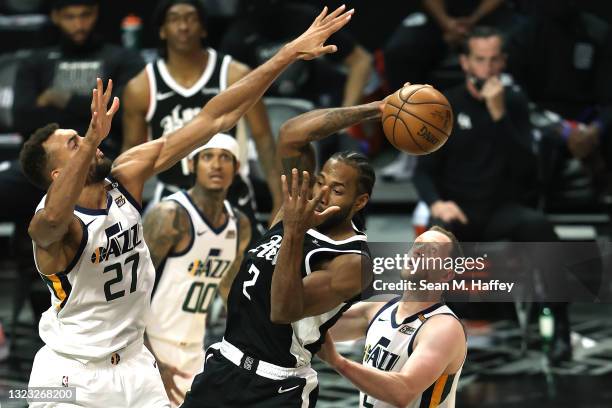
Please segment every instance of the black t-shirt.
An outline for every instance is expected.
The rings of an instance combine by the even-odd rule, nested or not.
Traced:
[[[505,87],[506,115],[497,122],[493,121],[484,102],[474,99],[463,84],[445,92],[454,112],[454,128],[446,144],[439,150],[431,154],[419,157],[414,182],[420,196],[429,206],[438,199],[455,201],[460,207],[486,211],[503,202],[519,201],[527,188],[526,180],[535,180],[534,156],[531,151],[531,128],[528,117],[527,101],[517,87]]]
[[[23,62],[18,70],[15,87],[14,116],[16,130],[27,137],[35,130],[49,123],[58,122],[62,128],[72,128],[84,134],[88,128],[91,117],[90,107],[92,90],[96,85],[96,77],[102,77],[105,87],[109,78],[114,79],[113,95],[121,97],[123,86],[144,67],[144,62],[139,53],[113,45],[95,42],[83,49],[79,50],[58,46],[37,51]],[[38,97],[49,87],[70,92],[72,96],[64,110],[53,107],[38,107],[36,103]],[[121,145],[121,119],[119,114],[115,117],[112,132],[102,145],[105,153],[112,157],[119,152]]]

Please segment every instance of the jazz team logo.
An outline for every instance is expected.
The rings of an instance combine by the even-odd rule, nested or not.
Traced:
[[[107,239],[107,243],[105,247],[101,246],[95,249],[90,258],[92,263],[98,264],[107,260],[113,256],[118,257],[131,251],[142,242],[140,237],[139,224],[135,224],[127,229],[123,229],[120,223],[116,223],[105,230]]]

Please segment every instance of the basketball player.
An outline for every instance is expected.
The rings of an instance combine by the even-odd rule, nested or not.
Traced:
[[[92,100],[92,121],[84,138],[74,130],[64,130],[53,124],[39,130],[25,143],[19,156],[24,172],[31,181],[48,190],[30,224],[29,232],[34,242],[34,255],[38,270],[50,287],[52,307],[43,314],[39,328],[40,336],[46,344],[35,356],[29,387],[66,385],[76,387],[76,405],[91,407],[168,407],[169,403],[154,359],[143,345],[143,335],[154,278],[154,267],[143,239],[140,213],[143,188],[147,179],[177,163],[191,152],[206,143],[213,135],[231,128],[253,105],[282,71],[296,59],[310,59],[335,51],[336,46],[323,44],[331,34],[347,24],[352,14],[340,8],[328,15],[326,8],[302,35],[286,45],[267,62],[225,91],[214,97],[189,124],[165,137],[138,146],[124,153],[112,164],[97,147],[110,131],[112,118],[119,106],[118,98],[107,111],[112,89],[111,81],[105,93],[99,78]],[[32,407],[47,407],[53,405],[35,402]]]
[[[467,348],[465,333],[462,325],[450,308],[442,303],[441,292],[433,290],[419,293],[407,290],[403,295],[383,304],[379,302],[361,302],[351,307],[329,331],[319,356],[361,390],[360,407],[410,407],[436,407],[449,408],[455,406],[455,395],[458,381],[465,359]],[[439,227],[433,227],[415,239],[412,257],[443,258],[461,256],[460,245],[453,234]],[[340,341],[355,340],[366,336],[365,352],[362,365],[340,356],[333,345],[333,340]],[[454,271],[449,269],[425,269],[419,268],[401,277],[416,282],[425,279],[427,283],[450,282],[454,276]]]
[[[160,58],[150,64],[127,84],[124,95],[124,150],[150,139],[156,139],[183,126],[191,120],[208,100],[242,78],[250,71],[248,67],[211,48],[203,47],[202,42],[208,36],[204,23],[205,11],[200,0],[163,0],[157,7],[156,25],[161,41]],[[280,164],[277,159],[274,140],[263,102],[259,101],[245,116],[252,133],[273,200],[273,215],[279,209],[282,198],[280,188]],[[156,190],[155,202],[180,188],[187,189],[194,184],[187,168],[187,160],[183,161],[158,175],[159,183]],[[239,208],[256,224],[253,206],[253,195],[248,183],[248,162],[243,162],[243,167],[230,190],[228,198],[231,203]],[[235,137],[235,128],[228,132]]]
[[[310,367],[311,357],[318,351],[326,332],[349,306],[359,298],[362,286],[362,263],[369,264],[369,253],[366,236],[355,228],[352,219],[361,212],[367,203],[375,181],[374,171],[364,156],[358,153],[337,153],[326,162],[314,181],[313,191],[314,199],[308,201],[311,191],[311,174],[315,166],[315,157],[310,142],[322,139],[342,129],[367,120],[379,120],[381,113],[381,101],[353,107],[315,110],[293,118],[281,127],[279,149],[289,180],[283,175],[285,185],[283,209],[277,215],[270,230],[248,251],[231,288],[228,300],[228,318],[224,340],[209,349],[203,373],[196,377],[182,407],[252,406],[265,407],[311,407],[315,405],[318,392],[316,372]],[[303,171],[301,192],[298,196],[298,168]],[[292,184],[291,194],[286,186]]]
[[[229,135],[217,134],[203,147],[191,154],[190,167],[196,175],[196,183],[190,190],[175,193],[153,206],[144,219],[144,234],[157,274],[157,283],[153,291],[151,319],[147,322],[146,339],[157,361],[167,394],[172,404],[180,404],[195,375],[201,371],[204,361],[204,339],[208,309],[217,293],[217,287],[225,302],[232,281],[239,267],[251,235],[251,227],[248,218],[238,210],[231,207],[226,198],[229,187],[239,168],[239,150],[237,141]]]

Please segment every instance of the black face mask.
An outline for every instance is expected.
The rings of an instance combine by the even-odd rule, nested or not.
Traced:
[[[486,80],[477,78],[477,77],[472,74],[468,74],[467,77],[470,82],[475,87],[478,92],[480,92],[484,86]]]

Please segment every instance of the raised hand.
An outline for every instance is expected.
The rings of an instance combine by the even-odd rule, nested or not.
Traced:
[[[354,9],[344,12],[346,6],[344,4],[327,16],[328,8],[324,7],[323,11],[319,14],[311,25],[304,33],[287,45],[293,51],[297,54],[299,59],[310,60],[316,58],[322,55],[332,53],[337,51],[336,45],[325,45],[325,41],[334,33],[336,32],[349,22],[354,11]]]
[[[331,206],[327,208],[322,212],[316,211],[316,206],[325,195],[329,194],[329,190],[328,186],[323,186],[314,198],[310,199],[312,190],[310,186],[310,176],[307,171],[303,171],[301,187],[299,187],[299,183],[298,170],[294,168],[292,171],[291,192],[289,189],[286,175],[281,176],[282,187],[284,200],[283,207],[283,225],[286,230],[290,229],[299,233],[304,233],[309,229],[317,226],[321,224],[340,209],[338,206]]]
[[[119,98],[115,97],[109,110],[107,109],[109,101],[112,95],[113,83],[110,78],[105,92],[103,89],[103,83],[101,79],[97,77],[97,87],[93,91],[91,110],[92,115],[90,125],[86,135],[85,139],[93,143],[97,146],[107,137],[110,131],[112,120],[120,105]]]

